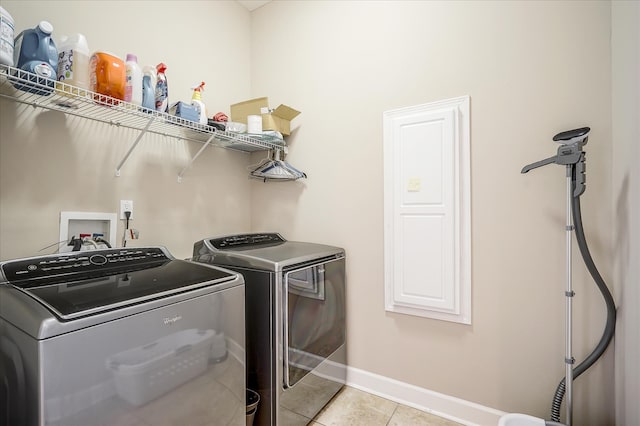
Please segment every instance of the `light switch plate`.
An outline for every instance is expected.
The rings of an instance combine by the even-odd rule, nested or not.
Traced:
[[[408,179],[407,191],[410,192],[419,192],[421,189],[421,179],[418,177],[413,177]]]

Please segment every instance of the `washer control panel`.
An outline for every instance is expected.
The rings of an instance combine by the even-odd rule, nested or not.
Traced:
[[[150,248],[112,249],[72,252],[61,254],[9,261],[0,265],[5,281],[11,282],[46,278],[52,276],[89,273],[107,269],[127,269],[149,263],[170,260],[166,253],[161,247],[152,247]]]

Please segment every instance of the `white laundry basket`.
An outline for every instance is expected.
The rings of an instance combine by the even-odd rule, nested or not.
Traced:
[[[107,359],[107,368],[111,370],[114,376],[117,393],[124,400],[136,406],[142,405],[203,373],[207,368],[213,339],[215,334],[214,330],[187,329],[159,339],[151,343],[115,354]]]

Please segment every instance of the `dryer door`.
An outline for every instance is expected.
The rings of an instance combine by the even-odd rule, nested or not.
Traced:
[[[291,387],[317,366],[345,343],[345,258],[340,258],[288,270],[284,274],[284,340],[284,387]]]

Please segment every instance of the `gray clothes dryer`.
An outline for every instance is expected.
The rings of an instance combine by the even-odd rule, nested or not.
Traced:
[[[342,248],[312,243],[287,241],[277,233],[263,233],[226,236],[201,240],[194,244],[193,261],[217,265],[241,273],[245,278],[246,300],[247,387],[258,392],[260,397],[254,424],[260,426],[287,426],[308,424],[343,386],[346,380],[345,315],[345,252]]]
[[[0,426],[97,426],[130,424],[143,425],[245,425],[245,382],[244,283],[241,275],[218,267],[175,259],[162,246],[74,252],[0,262]]]

